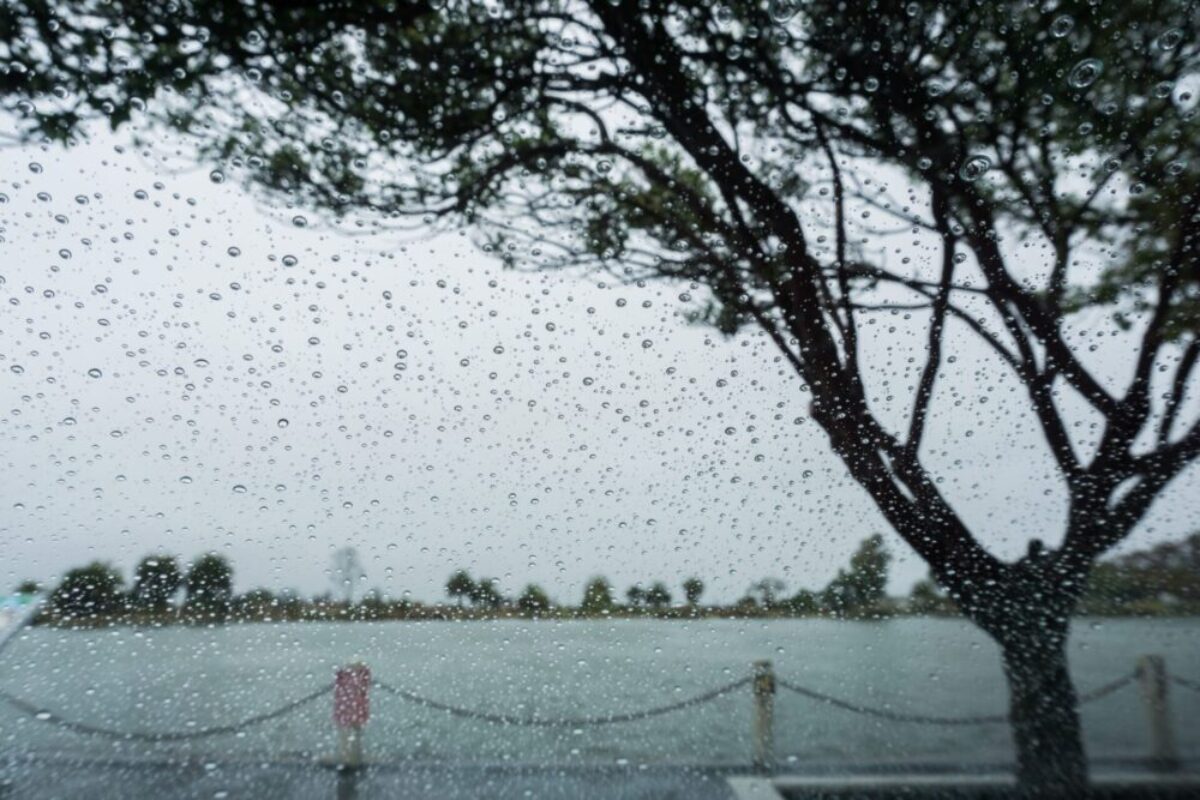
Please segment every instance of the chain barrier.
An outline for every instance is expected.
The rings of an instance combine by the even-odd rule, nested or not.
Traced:
[[[168,731],[158,732],[136,731],[123,731],[71,720],[37,706],[0,689],[0,698],[17,710],[35,719],[75,733],[99,736],[112,739],[145,742],[168,742],[183,741],[237,733],[247,728],[279,718],[290,713],[332,691],[333,687],[331,683],[274,710],[247,718],[232,724],[214,726],[188,731]]]
[[[1077,701],[1079,705],[1090,703],[1096,701],[1116,692],[1138,679],[1138,673],[1136,670],[1128,674],[1096,688],[1078,695]]]
[[[826,694],[777,678],[778,685],[802,696],[852,712],[898,722],[936,725],[959,726],[1008,723],[1009,718],[1008,714],[961,716],[955,717],[906,713],[859,704]],[[1083,694],[1079,695],[1077,702],[1081,705],[1101,699],[1119,690],[1134,681],[1137,676],[1135,672],[1123,676]]]
[[[480,711],[444,703],[380,681],[373,683],[380,690],[413,704],[461,718],[477,720],[498,725],[529,727],[582,727],[634,722],[672,713],[710,702],[752,683],[753,677],[746,677],[680,701],[639,711],[575,718],[526,717]],[[35,705],[0,689],[0,699],[21,713],[72,732],[121,740],[152,742],[183,741],[237,733],[247,728],[279,718],[331,692],[333,688],[331,683],[272,711],[249,717],[232,724],[215,726],[188,731],[122,731],[71,720]],[[907,713],[857,703],[811,689],[777,677],[776,684],[794,693],[847,711],[897,722],[954,726],[1007,723],[1008,714],[961,716],[956,717]],[[1138,678],[1135,671],[1079,695],[1077,702],[1081,705],[1100,700],[1120,690]],[[1200,693],[1200,683],[1171,674],[1170,681]]]
[[[483,712],[443,703],[379,681],[374,684],[377,688],[412,703],[457,717],[477,720],[499,725],[531,727],[581,727],[633,722],[670,713],[712,701],[750,683],[753,678],[747,677],[681,701],[640,711],[620,713],[601,716],[570,718],[524,717]]]
[[[1178,685],[1189,689],[1193,691],[1200,692],[1200,682],[1194,681],[1175,675],[1169,676],[1170,680]]]

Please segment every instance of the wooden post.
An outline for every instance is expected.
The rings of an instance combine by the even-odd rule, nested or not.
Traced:
[[[338,765],[344,769],[355,770],[363,765],[363,729],[369,720],[369,691],[371,676],[369,668],[360,661],[339,669],[336,673],[333,696],[334,704],[333,715],[339,739]]]
[[[338,765],[345,769],[352,770],[357,769],[362,766],[363,759],[362,742],[362,728],[338,728],[339,742]]]
[[[754,750],[753,765],[758,771],[771,772],[775,766],[773,735],[773,702],[775,690],[775,680],[771,660],[754,661],[753,693],[754,701],[753,734],[753,744]]]
[[[1159,655],[1143,655],[1138,662],[1137,673],[1140,686],[1142,699],[1147,711],[1150,730],[1151,752],[1149,759],[1152,768],[1163,771],[1177,770],[1180,764],[1171,723],[1168,701],[1168,686],[1167,673],[1163,657]]]

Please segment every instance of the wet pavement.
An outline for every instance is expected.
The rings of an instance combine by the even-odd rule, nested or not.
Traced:
[[[238,798],[268,800],[370,800],[377,798],[412,798],[514,800],[567,797],[585,800],[612,798],[619,800],[728,800],[733,797],[726,781],[729,772],[683,767],[566,769],[506,767],[375,766],[348,773],[312,764],[188,763],[130,763],[73,761],[69,759],[0,761],[0,800],[17,800],[151,798],[166,800],[234,800]]]

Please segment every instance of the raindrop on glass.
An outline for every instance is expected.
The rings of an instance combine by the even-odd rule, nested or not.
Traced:
[[[991,169],[992,164],[991,159],[984,155],[978,154],[970,157],[963,163],[959,170],[959,175],[963,180],[972,182],[978,180]]]
[[[1103,64],[1099,59],[1091,58],[1079,62],[1071,70],[1068,77],[1068,82],[1072,87],[1080,89],[1090,86],[1097,80],[1103,69]]]

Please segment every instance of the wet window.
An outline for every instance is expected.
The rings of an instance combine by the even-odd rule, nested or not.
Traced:
[[[470,797],[812,797],[826,790],[884,797],[972,785],[1035,795],[1078,796],[1090,783],[1126,792],[1195,791],[1200,737],[1200,501],[1200,16],[1191,0],[1115,3],[674,2],[617,0],[379,2],[11,0],[0,11],[0,793],[23,797]]]

